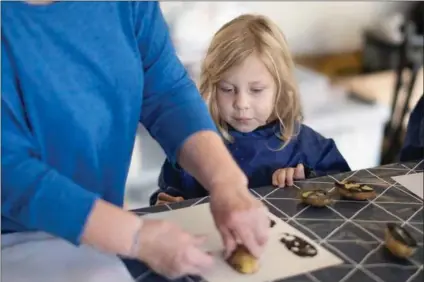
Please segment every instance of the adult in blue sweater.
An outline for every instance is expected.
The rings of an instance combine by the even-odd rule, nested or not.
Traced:
[[[143,220],[122,208],[125,183],[137,126],[140,121],[161,145],[172,163],[177,163],[196,177],[211,194],[211,211],[229,254],[234,248],[238,239],[256,256],[260,256],[268,235],[268,219],[263,205],[248,193],[246,177],[228,153],[196,88],[176,56],[158,2],[110,1],[75,2],[55,1],[33,5],[26,2],[2,2],[1,12],[2,20],[2,102],[1,107],[2,233],[41,230],[65,239],[74,244],[88,244],[106,251],[142,260],[159,273],[171,278],[187,274],[198,274],[212,265],[213,259],[199,248],[203,239],[191,236],[170,223],[156,220]]]
[[[424,93],[415,106],[409,118],[407,130],[404,142],[400,155],[400,161],[406,162],[407,161],[415,161],[419,160],[424,159]]]
[[[294,69],[290,53],[282,33],[273,21],[261,16],[243,15],[226,24],[216,33],[207,52],[201,73],[200,92],[208,103],[209,109],[232,155],[248,177],[250,188],[273,185],[280,187],[293,184],[293,180],[341,172],[350,170],[346,161],[340,153],[334,141],[326,138],[301,122],[299,95],[293,73]],[[190,173],[166,160],[163,166],[159,180],[159,189],[150,197],[150,204],[153,205],[199,197],[208,195],[208,191]],[[213,157],[210,152],[207,157]]]

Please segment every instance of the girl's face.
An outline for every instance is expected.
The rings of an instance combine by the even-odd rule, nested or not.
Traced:
[[[228,70],[223,76],[217,87],[217,103],[219,110],[221,119],[222,119],[238,131],[246,133],[251,132],[268,122],[273,112],[276,92],[276,85],[272,76],[259,57],[254,54],[245,59],[243,63]]]

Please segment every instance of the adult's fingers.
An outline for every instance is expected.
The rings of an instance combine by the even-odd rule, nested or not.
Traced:
[[[250,251],[252,255],[259,258],[261,254],[268,239],[269,231],[269,220],[266,212],[266,208],[259,208],[252,210],[244,215],[250,220],[239,220],[235,228],[240,237],[242,241],[241,243]]]
[[[202,250],[196,246],[190,246],[187,251],[187,265],[193,266],[195,270],[196,269],[201,271],[205,270],[209,268],[214,264],[214,261],[213,256]]]
[[[241,240],[241,244],[245,246],[250,252],[253,256],[258,257],[260,256],[262,248],[256,239],[254,234],[256,226],[243,226],[237,225],[237,230]]]
[[[303,164],[298,164],[296,168],[295,169],[295,179],[305,179],[305,175],[304,168]]]
[[[259,216],[258,222],[255,234],[256,239],[260,245],[265,245],[268,240],[269,236],[270,229],[269,226],[270,224],[268,215],[268,209],[264,207],[263,207],[259,209],[259,212],[263,213],[264,216]]]
[[[200,247],[207,241],[208,237],[207,235],[197,235],[195,236],[194,236],[192,240],[192,244],[196,247]]]
[[[237,238],[234,233],[230,231],[227,227],[220,227],[219,230],[220,231],[224,246],[225,250],[224,255],[225,258],[228,258],[236,248],[237,244]]]
[[[203,235],[199,235],[190,238],[190,239],[185,246],[183,256],[179,258],[177,262],[179,265],[177,268],[178,270],[176,274],[177,276],[186,275],[199,275],[210,268],[213,265],[214,261],[212,256],[204,251],[202,251],[200,247],[207,240],[207,236]]]
[[[286,182],[288,186],[293,186],[294,182],[293,181],[295,169],[293,168],[287,168],[286,171]]]
[[[213,267],[210,266],[206,267],[201,265],[197,265],[196,263],[192,265],[188,265],[184,266],[183,271],[183,275],[182,274],[179,278],[183,276],[189,275],[201,276],[207,272],[207,271]]]
[[[188,260],[182,267],[182,271],[183,271],[185,275],[201,275],[203,274],[210,269],[211,269],[214,264],[214,260],[212,256],[206,253],[201,251],[198,248],[192,247],[188,250],[187,256]]]
[[[193,243],[195,246],[199,246],[205,243],[207,239],[207,235],[195,235],[193,238]]]

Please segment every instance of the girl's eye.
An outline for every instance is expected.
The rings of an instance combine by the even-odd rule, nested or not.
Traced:
[[[231,88],[220,87],[220,90],[223,92],[228,93],[233,92],[233,89]]]
[[[251,92],[255,94],[258,94],[262,92],[264,90],[262,88],[259,88],[255,89],[251,89]]]

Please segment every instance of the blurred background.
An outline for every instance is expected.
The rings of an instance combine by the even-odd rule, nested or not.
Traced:
[[[267,15],[278,24],[286,36],[297,66],[296,73],[300,89],[302,105],[305,117],[305,123],[326,137],[333,139],[353,170],[377,166],[386,163],[395,162],[401,146],[410,111],[423,93],[423,25],[424,11],[422,2],[397,1],[328,2],[193,2],[173,1],[161,3],[161,7],[168,24],[178,55],[194,80],[198,79],[200,64],[213,34],[226,22],[243,13],[253,13]],[[165,156],[161,148],[148,134],[144,128],[140,126],[127,182],[126,207],[135,208],[148,205],[148,197],[157,187],[157,178]]]

